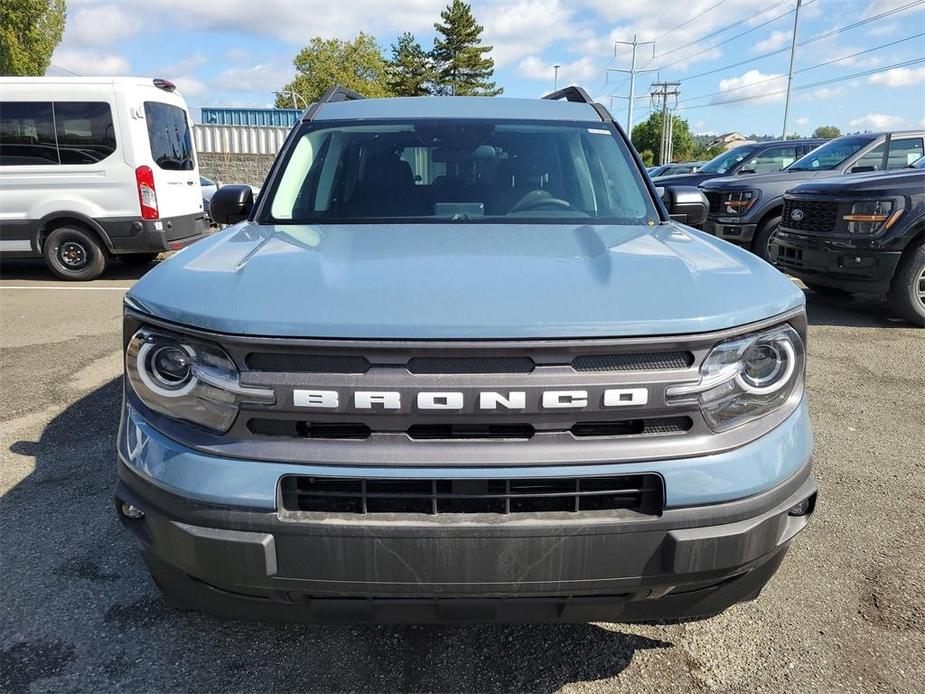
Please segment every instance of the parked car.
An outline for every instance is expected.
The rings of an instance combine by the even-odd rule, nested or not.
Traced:
[[[161,79],[97,77],[1,77],[0,82],[0,253],[5,257],[43,257],[53,274],[65,280],[89,280],[101,275],[112,256],[130,264],[146,264],[163,251],[179,249],[201,238],[205,232],[199,178],[186,103],[171,83]]]
[[[709,180],[726,176],[750,174],[759,174],[779,171],[825,142],[820,139],[805,139],[762,142],[745,145],[724,152],[698,168],[696,172],[666,176],[660,175],[658,185],[699,185]]]
[[[124,317],[126,382],[118,448],[116,510],[135,539],[156,582],[175,604],[240,618],[324,621],[631,621],[711,615],[758,595],[813,512],[816,494],[804,384],[805,298],[791,280],[750,253],[674,221],[672,215],[697,223],[707,205],[697,188],[665,188],[663,201],[612,114],[574,86],[537,100],[454,97],[368,99],[337,86],[307,110],[282,149],[255,206],[250,187],[225,185],[212,196],[212,215],[231,226],[162,263],[127,292]]]
[[[692,161],[688,162],[680,162],[664,165],[656,172],[649,174],[652,178],[697,172],[701,166],[708,162],[703,161]]]
[[[710,213],[703,229],[721,238],[749,248],[765,260],[772,261],[774,257],[773,246],[775,235],[781,223],[785,192],[796,185],[809,180],[864,172],[903,168],[923,155],[923,131],[907,131],[891,133],[868,133],[844,136],[831,141],[792,164],[783,172],[742,178],[722,178],[711,180],[701,186],[710,202]]]
[[[925,156],[907,168],[814,181],[796,186],[785,195],[781,225],[776,239],[774,260],[786,272],[800,278],[813,290],[820,293],[872,292],[886,294],[893,309],[915,325],[925,328]]]

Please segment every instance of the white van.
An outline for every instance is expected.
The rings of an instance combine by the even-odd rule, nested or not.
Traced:
[[[112,256],[131,264],[149,263],[160,252],[178,249],[206,235],[200,183],[187,106],[171,82],[159,79],[120,77],[40,77],[14,78],[0,77],[0,253],[4,257],[43,257],[54,274],[63,279],[88,280],[100,276]]]

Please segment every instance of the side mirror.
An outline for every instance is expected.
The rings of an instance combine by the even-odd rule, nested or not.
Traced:
[[[248,185],[233,184],[222,186],[213,194],[210,204],[210,215],[213,220],[221,224],[234,224],[247,218],[250,214],[254,203],[252,190]]]
[[[709,209],[709,204],[707,198],[699,188],[691,186],[671,186],[663,188],[662,198],[672,219],[679,221],[690,226],[700,226],[706,221]]]
[[[865,165],[861,166],[855,166],[850,169],[850,173],[856,173],[873,172],[877,170],[875,166]]]

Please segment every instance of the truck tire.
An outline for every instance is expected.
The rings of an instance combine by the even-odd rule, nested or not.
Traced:
[[[150,264],[159,254],[158,252],[150,252],[146,253],[137,253],[121,254],[116,256],[120,262],[126,265],[136,267]]]
[[[93,234],[78,227],[59,227],[50,232],[43,245],[43,255],[47,265],[54,275],[61,279],[75,281],[87,281],[97,278],[106,270],[108,255],[102,244]]]
[[[776,216],[765,221],[756,232],[752,244],[752,251],[757,255],[767,262],[773,264],[776,259],[776,254],[772,256],[769,248],[778,229],[782,221],[781,216]]]
[[[904,254],[892,282],[888,297],[891,308],[904,318],[917,327],[925,327],[925,243]]]

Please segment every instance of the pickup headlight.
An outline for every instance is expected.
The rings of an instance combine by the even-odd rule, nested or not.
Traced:
[[[192,423],[213,431],[222,433],[228,430],[237,415],[240,403],[247,402],[272,404],[276,399],[273,389],[249,387],[240,385],[238,371],[234,363],[222,349],[216,345],[165,331],[145,327],[138,330],[131,339],[126,350],[125,363],[128,383],[143,403],[153,410],[168,417]]]
[[[805,358],[803,342],[798,333],[789,325],[781,325],[772,329],[724,341],[714,347],[701,366],[699,383],[669,386],[666,391],[667,402],[679,404],[697,400],[707,424],[714,432],[722,432],[758,418],[784,405],[795,394],[802,392]]]
[[[756,191],[736,191],[724,194],[722,198],[721,207],[723,214],[736,215],[741,215],[747,212],[754,204],[757,201],[758,195]]]
[[[874,234],[884,225],[888,228],[897,220],[901,213],[901,209],[893,213],[894,203],[890,200],[872,200],[853,203],[849,214],[843,216],[843,220],[848,222],[848,232],[854,234]]]

